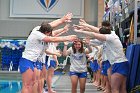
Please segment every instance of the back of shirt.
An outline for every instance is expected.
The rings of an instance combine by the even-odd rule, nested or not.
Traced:
[[[43,39],[47,36],[39,31],[37,31],[40,27],[41,26],[37,26],[37,27],[33,29],[33,30],[29,36],[26,42],[25,49],[23,53],[22,57],[32,61],[35,62],[36,62],[38,57],[42,54],[42,51],[43,53],[46,45],[47,44],[43,41],[41,40]]]
[[[105,44],[107,45],[104,45],[105,51],[107,58],[111,64],[118,63],[122,62],[127,61],[127,60],[123,51],[123,47],[120,41],[118,36],[114,33],[110,33],[112,34],[107,34],[106,37],[106,43]]]

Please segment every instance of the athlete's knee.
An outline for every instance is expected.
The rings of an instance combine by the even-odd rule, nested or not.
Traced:
[[[81,93],[84,93],[85,92],[85,88],[80,88]]]
[[[115,87],[112,87],[111,85],[111,92],[114,93],[119,93],[119,89]]]
[[[33,84],[31,83],[23,83],[23,89],[25,89],[30,93],[32,93]]]

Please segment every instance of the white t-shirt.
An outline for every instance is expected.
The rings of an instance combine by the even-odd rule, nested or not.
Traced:
[[[55,52],[56,50],[56,48],[55,43],[48,43],[48,49],[46,49],[52,52]],[[53,55],[48,55],[49,57],[48,56],[48,61],[47,65],[50,66],[50,62],[51,60],[55,60],[53,57]]]
[[[48,49],[46,49],[52,52],[56,52],[56,47],[54,43],[48,43]],[[52,55],[48,55],[50,60],[54,60],[54,59]]]
[[[102,44],[101,48],[102,48],[101,54],[102,52],[102,61],[104,61],[108,60],[106,55],[105,50]],[[104,44],[105,46],[105,43]]]
[[[92,39],[92,40],[90,40],[90,43],[96,46],[97,48],[93,47],[92,52],[94,54],[94,60],[97,60],[98,59],[99,51],[101,49],[101,46],[104,43],[96,39]],[[97,49],[97,48],[99,48]]]
[[[127,60],[123,51],[123,47],[120,41],[118,36],[114,33],[110,33],[112,34],[108,34],[104,35],[106,36],[106,45],[104,45],[106,55],[108,60],[109,60],[110,64],[119,63],[127,61]]]
[[[43,54],[45,50],[46,44],[47,43],[41,40],[43,39],[47,36],[46,35],[42,33],[39,31],[38,31],[40,27],[41,26],[38,26],[34,28],[30,34],[26,42],[25,49],[22,55],[22,57],[32,61],[35,62],[36,62],[39,56],[43,55]]]
[[[119,63],[127,61],[127,60],[123,51],[123,47],[120,41],[118,36],[113,32],[110,33],[112,34],[105,34],[106,38],[106,41],[102,42],[104,51],[108,60],[109,60],[110,64]],[[93,40],[92,43],[94,43]],[[100,44],[102,43],[97,43]]]
[[[37,60],[40,62],[45,64],[46,62],[46,56],[47,56],[45,52],[44,51],[43,55],[39,56]]]
[[[76,53],[73,53],[72,47],[71,47],[66,51],[69,53],[70,57],[71,66],[70,67],[70,71],[75,72],[81,72],[79,73],[83,72],[87,72],[87,63],[85,51],[84,53],[78,53],[80,52]]]

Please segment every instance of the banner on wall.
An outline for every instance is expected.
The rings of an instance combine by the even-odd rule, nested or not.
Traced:
[[[65,14],[69,12],[72,12],[74,16],[72,17],[75,18],[83,18],[84,16],[84,0],[10,0],[10,17],[19,17],[36,18],[59,18],[63,16]]]

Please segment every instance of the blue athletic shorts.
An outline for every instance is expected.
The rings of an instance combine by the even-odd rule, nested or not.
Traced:
[[[56,68],[56,61],[54,60],[50,60],[50,66],[47,66],[47,70],[52,67],[55,68]]]
[[[47,62],[45,62],[45,66],[48,71],[48,66]]]
[[[29,60],[24,58],[21,58],[19,62],[19,67],[21,75],[23,73],[30,68],[30,70],[31,68],[33,72],[34,70],[34,64],[35,62]]]
[[[34,68],[35,66],[38,70],[42,70],[43,66],[43,63],[38,61],[37,60],[34,64]]]
[[[104,61],[102,63],[102,68],[101,73],[106,76],[107,76],[107,71],[111,66],[111,65],[108,60]]]
[[[80,72],[82,73],[75,72],[71,72],[70,70],[69,74],[70,76],[75,75],[79,77],[77,78],[86,78],[87,76],[87,72]]]
[[[127,60],[126,62],[116,63],[115,62],[112,66],[112,74],[117,73],[121,74],[125,76],[128,76],[129,69],[129,65]]]
[[[92,71],[94,71],[94,65],[93,61],[90,61],[90,64],[89,64]]]
[[[97,72],[100,68],[100,67],[97,62],[97,60],[95,60],[91,63],[92,69],[93,72]]]

